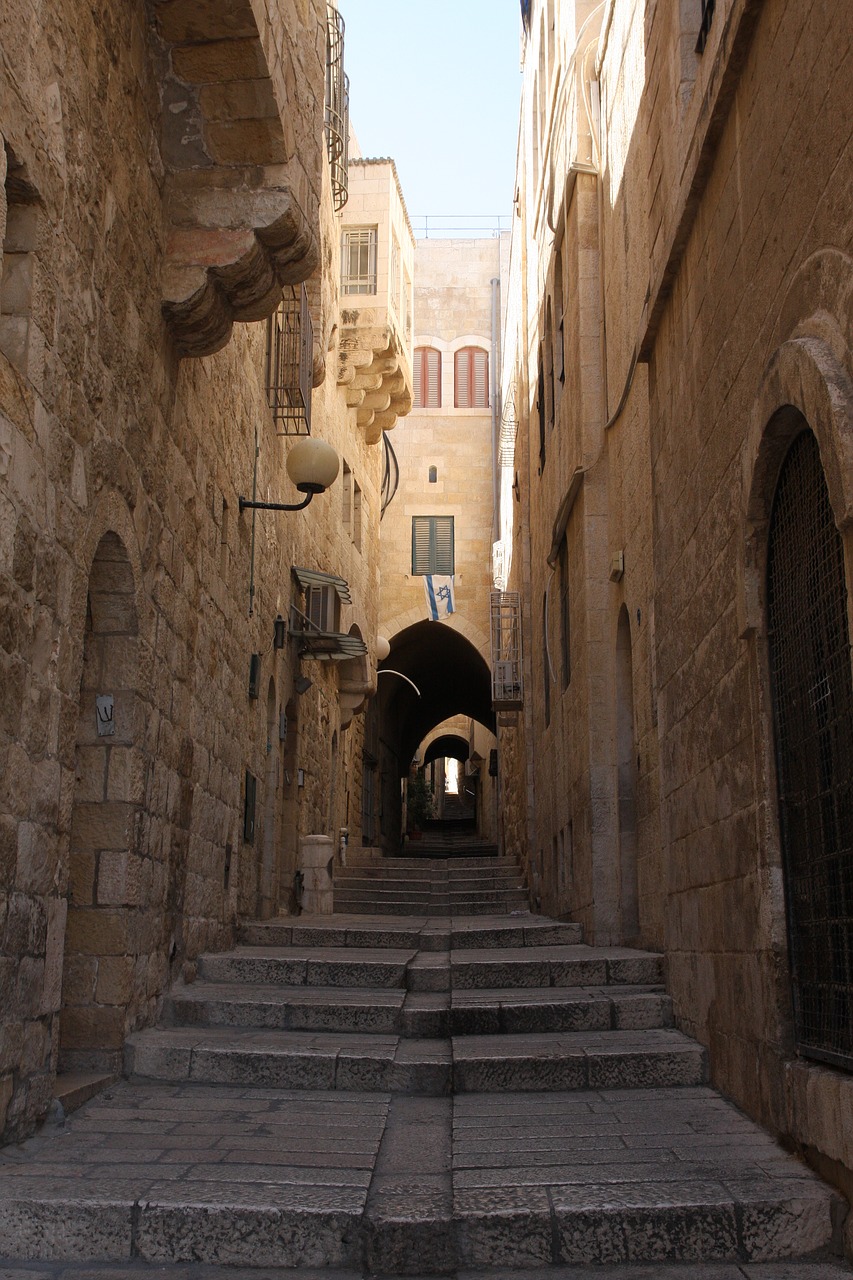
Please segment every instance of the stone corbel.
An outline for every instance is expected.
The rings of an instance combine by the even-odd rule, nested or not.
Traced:
[[[180,356],[210,355],[227,344],[234,321],[254,321],[268,317],[280,302],[282,286],[307,280],[319,264],[319,176],[322,170],[322,135],[312,127],[322,104],[324,67],[312,41],[300,34],[304,28],[289,21],[288,4],[272,10],[260,0],[236,0],[228,5],[216,5],[207,0],[151,0],[153,60],[160,90],[162,118],[161,152],[165,171],[163,198],[165,245],[162,310]],[[295,84],[292,67],[301,64],[305,84]]]
[[[398,337],[390,325],[379,326],[374,323],[372,313],[344,312],[339,349],[338,384],[346,388],[346,403],[357,410],[356,417],[368,443],[377,443],[383,431],[393,429],[398,417],[408,414],[412,406],[411,372],[400,348]]]

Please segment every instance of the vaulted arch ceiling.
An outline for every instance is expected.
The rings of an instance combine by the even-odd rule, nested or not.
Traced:
[[[466,715],[495,732],[495,718],[491,703],[491,678],[487,664],[472,643],[450,626],[426,621],[407,628],[392,639],[390,655],[380,668],[379,695],[383,739],[398,758],[401,775],[405,773],[419,744],[431,729],[455,715]],[[415,691],[407,681],[412,681],[419,691]]]

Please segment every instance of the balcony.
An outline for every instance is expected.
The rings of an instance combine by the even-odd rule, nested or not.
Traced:
[[[351,159],[349,169],[349,199],[341,223],[341,299],[338,382],[345,390],[347,404],[356,410],[356,419],[368,443],[374,443],[412,408],[412,294],[414,241],[393,161],[387,159],[369,160]]]

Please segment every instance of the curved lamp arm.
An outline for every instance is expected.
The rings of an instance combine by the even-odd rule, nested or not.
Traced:
[[[389,674],[396,675],[405,680],[414,690],[419,697],[422,696],[420,691],[411,679],[402,673],[399,672],[392,669],[384,668],[377,671],[377,676],[385,674]]]

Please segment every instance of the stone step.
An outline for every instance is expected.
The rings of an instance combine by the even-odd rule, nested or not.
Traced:
[[[373,882],[388,879],[408,884],[421,883],[429,884],[474,885],[490,882],[521,881],[524,877],[517,866],[509,865],[499,868],[447,868],[423,862],[416,868],[404,870],[395,865],[385,862],[379,865],[348,866],[344,869],[335,869],[335,884],[355,879]]]
[[[706,1076],[705,1050],[674,1029],[463,1036],[431,1040],[392,1035],[322,1032],[180,1027],[136,1033],[125,1042],[125,1069],[128,1076],[143,1079],[281,1089],[342,1089],[442,1095],[448,1093],[671,1087],[701,1084]]]
[[[445,895],[400,895],[375,891],[340,892],[336,891],[334,897],[335,912],[399,915],[438,914],[455,917],[501,913],[507,914],[527,908],[527,894],[514,891],[477,896],[473,898],[463,895],[453,899]]]
[[[199,976],[206,981],[221,983],[238,982],[249,984],[280,984],[288,986],[378,988],[392,989],[405,988],[407,967],[416,954],[416,948],[325,947],[321,948],[288,946],[278,947],[250,946],[243,945],[229,952],[203,955],[199,962]]]
[[[601,986],[609,983],[655,985],[662,981],[662,957],[654,953],[618,948],[593,948],[580,943],[564,946],[544,946],[525,948],[482,949],[420,954],[407,966],[407,983],[410,991],[479,990],[500,988]]]
[[[267,1268],[346,1268],[364,1274],[424,1276],[500,1268],[576,1280],[579,1268],[620,1265],[612,1280],[696,1280],[696,1268],[719,1264],[706,1280],[744,1280],[746,1264],[779,1262],[756,1273],[763,1280],[841,1280],[842,1264],[821,1259],[830,1276],[811,1273],[813,1257],[837,1247],[843,1200],[710,1089],[483,1095],[431,1099],[310,1090],[254,1093],[189,1085],[168,1086],[124,1084],[81,1108],[59,1133],[44,1133],[0,1157],[0,1258],[104,1265],[105,1280],[127,1280],[127,1264],[156,1266],[161,1280],[176,1266]],[[684,1265],[668,1274],[664,1263]]]
[[[263,921],[248,921],[241,924],[240,935],[243,944],[265,947],[332,947],[336,946],[411,949],[433,952],[454,949],[497,949],[507,946],[572,945],[582,942],[582,930],[580,925],[535,916],[525,911],[517,915],[450,921],[425,915],[421,918],[404,916],[396,920],[384,917],[373,921],[364,914],[351,915],[281,917]]]
[[[262,1272],[240,1266],[187,1263],[149,1263],[137,1258],[122,1262],[119,1275],[113,1263],[26,1262],[0,1257],[0,1274],[7,1280],[259,1280],[259,1274],[266,1280],[363,1280],[362,1270],[337,1268],[331,1270],[302,1267],[264,1267]],[[778,1263],[696,1262],[685,1264],[677,1262],[657,1262],[652,1272],[645,1264],[584,1265],[553,1265],[539,1272],[543,1280],[853,1280],[853,1269],[841,1260],[811,1262],[799,1261]],[[521,1280],[521,1274],[490,1268],[465,1268],[459,1280]],[[420,1280],[447,1280],[446,1275],[426,1274],[419,1268]]]
[[[395,896],[413,903],[422,900],[428,908],[437,901],[451,905],[458,902],[488,898],[496,903],[505,899],[508,894],[525,895],[523,884],[516,878],[503,883],[483,882],[478,885],[457,886],[447,882],[428,883],[386,878],[371,881],[353,878],[337,880],[334,887],[335,897],[357,897],[366,901],[375,900],[383,901]]]
[[[658,988],[618,987],[439,991],[422,993],[366,989],[287,986],[277,984],[205,981],[174,990],[164,1004],[164,1021],[171,1026],[399,1034],[410,1037],[432,1038],[463,1035],[566,1031],[636,1030],[669,1026],[672,1022],[671,1000]]]

